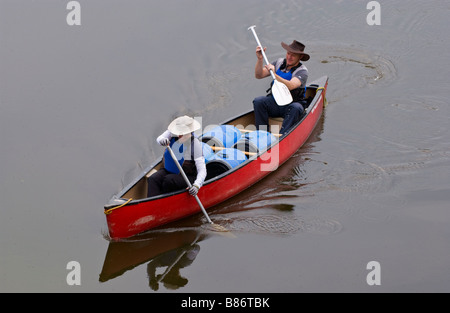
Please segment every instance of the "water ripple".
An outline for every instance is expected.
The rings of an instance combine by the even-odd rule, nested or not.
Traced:
[[[316,72],[321,72],[328,73],[332,81],[339,81],[339,89],[334,89],[330,93],[330,102],[335,102],[354,94],[356,90],[368,88],[380,84],[387,84],[396,79],[398,72],[394,60],[383,52],[378,53],[372,50],[351,46],[324,43],[315,43],[311,52],[320,63],[316,64],[314,68]]]
[[[288,235],[299,233],[304,233],[323,234],[327,235],[332,234],[336,234],[342,230],[342,226],[338,221],[322,217],[313,216],[309,217],[294,216],[290,214],[254,214],[250,216],[243,216],[241,215],[233,217],[215,217],[216,221],[231,231],[241,232],[269,234]]]

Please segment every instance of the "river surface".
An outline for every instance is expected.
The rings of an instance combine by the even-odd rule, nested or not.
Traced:
[[[450,1],[380,1],[380,25],[367,25],[368,1],[292,0],[80,1],[81,25],[68,26],[66,17],[75,11],[66,8],[68,1],[44,0],[0,0],[0,292],[343,292],[450,292],[450,184],[449,29]],[[185,114],[202,117],[204,123],[213,125],[250,109],[253,98],[263,94],[271,80],[254,80],[255,40],[247,28],[253,24],[271,60],[285,55],[280,42],[302,41],[311,57],[306,63],[310,82],[325,75],[329,76],[328,104],[320,121],[307,143],[273,174],[236,197],[208,211],[212,220],[229,228],[237,238],[230,238],[209,230],[201,214],[138,237],[119,242],[110,242],[102,206],[163,152],[155,140],[173,118]]]

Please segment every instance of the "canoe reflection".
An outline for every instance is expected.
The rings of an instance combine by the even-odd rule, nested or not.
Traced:
[[[168,289],[177,289],[187,285],[188,279],[182,276],[180,270],[189,266],[193,263],[200,250],[199,242],[206,239],[208,235],[198,230],[190,229],[186,229],[166,230],[157,231],[134,237],[128,240],[116,241],[110,242],[108,248],[102,270],[99,279],[100,282],[105,282],[120,276],[138,266],[147,262],[147,272],[149,280],[149,287],[156,291],[160,288],[161,284]],[[163,271],[161,274],[156,273]]]
[[[197,239],[190,245],[169,251],[158,256],[150,261],[147,266],[147,271],[149,279],[149,286],[156,291],[160,288],[158,284],[162,282],[167,289],[177,289],[184,286],[188,283],[188,279],[182,276],[181,277],[180,269],[191,265],[200,251],[200,246],[196,243]],[[156,275],[156,270],[160,267],[167,267],[164,273]]]

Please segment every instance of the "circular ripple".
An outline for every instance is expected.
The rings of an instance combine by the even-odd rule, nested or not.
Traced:
[[[397,76],[397,70],[395,64],[387,55],[359,47],[340,45],[334,43],[331,45],[327,43],[319,43],[314,46],[312,53],[319,62],[315,66],[315,71],[327,73],[332,81],[339,81],[339,87],[335,89],[332,85],[330,87],[332,92],[329,92],[329,101],[334,102],[350,96],[359,89],[364,89],[373,85],[384,84],[394,80]]]
[[[390,180],[385,170],[381,167],[375,164],[371,163],[364,162],[357,160],[347,160],[346,163],[349,175],[347,177],[344,181],[343,187],[349,191],[370,193],[384,191],[388,190],[390,185]]]
[[[304,223],[305,229],[304,228],[303,231],[308,233],[325,234],[334,234],[340,232],[342,229],[342,225],[338,221],[316,217],[312,219],[305,221],[305,225]]]

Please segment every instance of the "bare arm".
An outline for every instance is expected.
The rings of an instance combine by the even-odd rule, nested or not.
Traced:
[[[256,49],[257,63],[256,61],[255,72],[255,78],[257,79],[261,79],[270,76],[270,73],[268,69],[264,66],[263,62],[263,58],[261,50],[262,49],[258,46]],[[264,52],[266,49],[267,48],[264,48]]]
[[[294,77],[290,80],[288,80],[284,79],[276,74],[274,65],[273,64],[269,64],[264,67],[267,72],[270,76],[270,70],[272,70],[274,72],[276,80],[286,85],[289,90],[292,90],[301,87],[302,84],[299,78],[295,77]]]

